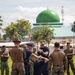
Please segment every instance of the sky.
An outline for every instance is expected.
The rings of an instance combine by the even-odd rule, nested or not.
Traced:
[[[32,24],[35,23],[36,23],[36,18],[41,11],[42,13],[42,11],[47,9],[47,8],[54,11],[58,14],[59,14],[60,20],[62,17],[61,10],[61,6],[64,6],[64,26],[68,27],[72,26],[71,25],[75,20],[75,0],[0,0],[0,16],[2,16],[2,18],[1,18],[3,21],[3,26],[2,27],[4,28],[10,24],[10,22],[16,22],[17,19],[22,19],[29,20],[31,24],[33,26]]]

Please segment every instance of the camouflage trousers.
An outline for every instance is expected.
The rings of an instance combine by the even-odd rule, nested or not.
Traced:
[[[52,73],[52,75],[64,75],[64,70],[63,66],[53,66]]]
[[[26,75],[25,72],[24,63],[23,62],[19,62],[17,63],[13,63],[12,66],[12,71],[11,75]]]
[[[9,75],[9,69],[7,61],[1,61],[1,75],[4,75],[4,71],[5,71],[5,75]]]
[[[30,75],[33,75],[34,73],[33,63],[32,65],[31,63],[30,68]]]
[[[74,75],[75,75],[75,71],[74,64],[72,59],[70,59],[69,61],[68,59],[67,68],[67,74],[70,75],[70,71],[69,69],[71,66],[71,69]]]

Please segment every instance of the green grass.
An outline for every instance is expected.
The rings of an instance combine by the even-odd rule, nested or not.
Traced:
[[[70,75],[73,75],[71,68],[70,69]],[[75,55],[73,58],[73,62],[75,63]],[[65,75],[67,75],[66,73]],[[74,65],[75,65],[75,64],[74,63]]]
[[[12,66],[12,62],[10,57],[8,60],[9,70],[9,75],[11,75]]]
[[[12,61],[11,61],[11,58],[8,59],[8,65],[9,65],[9,75],[11,75],[11,67],[12,67]],[[70,68],[70,75],[73,75],[73,74]],[[75,63],[75,56],[73,57],[74,63]],[[1,75],[1,71],[0,71],[0,75]],[[67,74],[64,74],[67,75]],[[74,64],[75,65],[75,64]]]
[[[8,60],[9,71],[9,75],[11,75],[11,72],[12,62],[10,57]],[[1,69],[0,71],[0,75],[1,75]]]

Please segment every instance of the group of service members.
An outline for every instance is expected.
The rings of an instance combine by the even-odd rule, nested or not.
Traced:
[[[33,44],[29,43],[25,45],[24,44],[21,48],[20,45],[21,41],[19,39],[15,38],[13,41],[13,42],[15,45],[16,46],[8,51],[6,51],[6,46],[3,45],[1,48],[2,51],[0,51],[0,55],[1,63],[0,62],[1,75],[4,75],[4,71],[5,71],[5,75],[9,75],[9,69],[8,65],[9,65],[7,61],[8,61],[9,56],[11,57],[12,63],[12,68],[11,75],[64,75],[66,73],[67,75],[71,75],[69,70],[71,66],[71,69],[73,73],[73,75],[75,75],[75,68],[73,62],[73,51],[74,50],[70,49],[70,43],[68,42],[65,50],[63,51],[60,50],[60,44],[57,42],[54,43],[54,50],[49,56],[50,51],[48,47],[45,45],[44,41],[41,41],[40,43],[40,47],[37,51],[36,48],[34,48]]]

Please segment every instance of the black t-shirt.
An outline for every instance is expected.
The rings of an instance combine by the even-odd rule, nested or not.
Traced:
[[[25,63],[29,62],[30,58],[30,55],[33,53],[29,50],[25,50],[26,54],[26,58],[24,60]]]
[[[38,52],[38,55],[40,55],[44,57],[48,58],[49,54],[49,48],[45,46],[46,47],[42,48],[40,47],[41,50],[43,50],[43,52],[48,52],[48,55],[46,56],[42,53]]]

